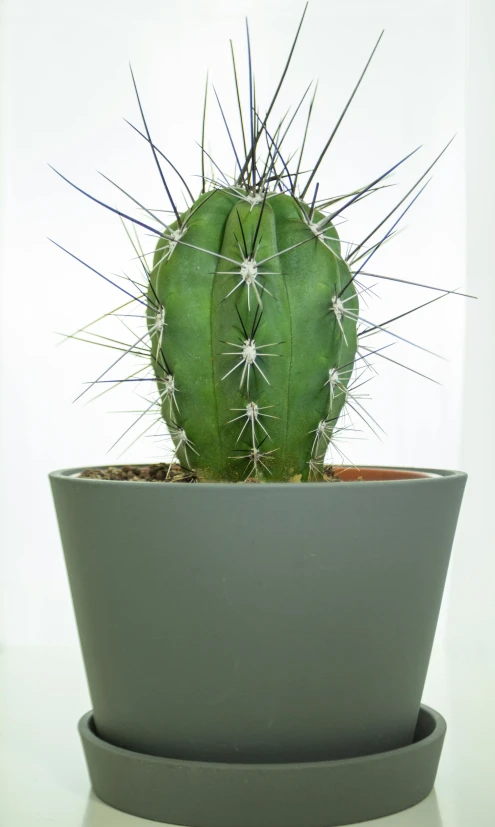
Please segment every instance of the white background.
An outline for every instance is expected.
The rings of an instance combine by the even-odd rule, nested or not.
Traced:
[[[83,4],[58,0],[4,0],[2,7],[1,229],[2,317],[2,557],[0,642],[7,643],[73,643],[76,633],[47,477],[49,469],[116,461],[120,451],[106,451],[131,419],[109,412],[137,407],[131,391],[87,405],[70,403],[88,381],[100,374],[109,362],[107,351],[74,341],[57,348],[56,331],[71,332],[120,303],[113,289],[46,241],[49,235],[103,272],[133,272],[132,252],[117,219],[70,188],[47,167],[48,161],[81,186],[121,208],[130,204],[94,171],[104,171],[151,208],[167,208],[147,146],[121,119],[140,123],[127,64],[131,59],[154,140],[184,172],[193,190],[198,187],[201,110],[206,68],[225,102],[233,100],[228,39],[234,38],[241,72],[244,68],[244,14],[249,15],[258,90],[265,105],[276,83],[303,4],[255,0],[243,3],[158,0],[89,0]],[[480,302],[448,297],[402,321],[395,331],[447,357],[443,362],[406,345],[394,344],[393,357],[437,378],[439,386],[383,362],[372,384],[370,410],[388,434],[382,443],[373,436],[343,448],[355,463],[464,468],[472,474],[452,568],[442,634],[453,646],[476,647],[491,651],[488,612],[493,577],[488,520],[492,487],[487,471],[493,452],[490,397],[493,345],[486,333],[493,290],[488,244],[494,227],[488,196],[489,167],[491,74],[485,58],[490,36],[490,4],[477,0],[466,10],[465,0],[418,0],[414,3],[385,0],[312,1],[278,112],[296,101],[312,78],[321,78],[307,159],[315,158],[339,114],[382,28],[386,31],[375,59],[320,174],[320,193],[336,194],[366,183],[421,143],[424,147],[393,179],[398,183],[341,229],[343,238],[359,239],[415,179],[455,132],[458,136],[436,169],[434,179],[406,219],[406,230],[372,260],[377,273],[478,293]],[[368,313],[379,322],[431,298],[430,292],[383,282]],[[232,164],[211,95],[208,147]],[[130,462],[155,458],[163,446],[144,440],[123,457]],[[465,170],[469,171],[467,237]]]

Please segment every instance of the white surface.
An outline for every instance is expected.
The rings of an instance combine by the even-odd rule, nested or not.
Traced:
[[[119,451],[105,453],[129,420],[105,412],[135,407],[135,398],[127,394],[86,406],[70,402],[107,364],[107,351],[72,342],[57,349],[55,331],[70,332],[118,304],[114,290],[45,241],[48,234],[108,274],[128,267],[131,254],[118,220],[68,187],[46,167],[47,160],[81,185],[119,205],[127,202],[93,171],[100,168],[152,207],[165,206],[145,143],[122,122],[123,115],[137,123],[137,109],[128,72],[128,59],[132,60],[154,139],[188,175],[198,172],[201,101],[207,67],[225,102],[232,94],[228,38],[233,36],[244,69],[244,13],[250,17],[258,89],[271,95],[304,3],[284,0],[246,0],[240,5],[227,0],[145,0],[87,0],[83,3],[64,0],[2,0],[1,61],[2,214],[0,252],[3,283],[3,468],[0,497],[5,556],[0,584],[1,640],[7,643],[64,643],[76,640],[74,622],[46,474],[50,469],[115,461]],[[459,135],[435,173],[435,179],[409,214],[406,232],[376,255],[376,272],[454,288],[464,283],[464,0],[348,0],[344,3],[312,0],[279,113],[315,78],[321,78],[307,158],[316,157],[354,84],[382,27],[387,32],[320,175],[320,191],[339,192],[367,181],[422,142],[425,147],[395,179],[404,190],[456,131]],[[388,434],[382,444],[374,437],[345,446],[355,462],[440,467],[459,466],[464,300],[449,297],[401,322],[396,331],[448,356],[445,363],[402,344],[394,345],[395,357],[432,374],[443,383],[441,388],[384,362],[370,386],[373,414]],[[430,298],[425,290],[382,284],[370,316],[386,319]],[[344,227],[358,237],[397,195],[395,187]],[[223,128],[212,98],[208,143],[224,152]],[[161,448],[145,439],[125,459],[141,461]],[[491,274],[486,267],[479,278],[489,282]]]
[[[113,810],[99,800],[91,793],[81,745],[76,730],[77,719],[91,707],[78,649],[66,647],[7,647],[0,655],[0,823],[6,827],[142,827],[151,823]],[[495,717],[492,712],[495,692],[495,671],[477,662],[445,657],[438,650],[434,653],[423,701],[440,711],[447,718],[448,730],[434,792],[423,802],[410,810],[368,823],[374,827],[494,827],[495,789],[493,783],[493,745],[495,738]]]

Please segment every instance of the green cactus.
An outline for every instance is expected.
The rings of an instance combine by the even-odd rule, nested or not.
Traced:
[[[203,117],[201,194],[195,197],[178,171],[153,143],[132,75],[144,127],[143,137],[149,144],[176,221],[169,223],[128,195],[154,222],[153,226],[89,196],[118,215],[158,237],[152,265],[148,265],[138,241],[136,249],[146,276],[145,290],[137,294],[111,281],[145,310],[149,346],[141,335],[128,349],[117,341],[113,346],[123,351],[111,368],[130,352],[150,360],[159,396],[149,407],[159,407],[175,446],[174,460],[194,471],[200,480],[314,481],[323,479],[325,453],[340,429],[336,424],[347,403],[371,428],[372,424],[352,390],[358,362],[379,351],[358,343],[360,334],[386,329],[391,319],[377,326],[360,317],[359,295],[367,290],[356,280],[379,247],[393,235],[396,226],[422,190],[409,200],[399,217],[378,241],[371,240],[408,199],[445,150],[366,238],[343,254],[334,221],[351,207],[384,186],[387,178],[412,152],[363,188],[342,196],[320,200],[315,176],[374,55],[377,43],[343,112],[312,169],[303,171],[302,161],[315,94],[309,104],[302,145],[292,164],[282,155],[282,144],[310,88],[309,86],[286,127],[283,118],[275,129],[268,125],[304,19],[304,12],[282,76],[263,120],[258,113],[255,99],[249,32],[247,28],[249,68],[249,117],[244,117],[233,49],[232,55],[243,155],[239,153],[217,94],[217,100],[235,158],[235,176],[227,176],[212,158],[212,175],[219,171],[222,181],[205,176],[205,128],[206,96]],[[160,156],[177,172],[190,197],[191,205],[179,212],[163,173]],[[105,381],[110,367],[95,382]],[[453,291],[439,290],[441,296]]]
[[[346,387],[356,352],[357,296],[350,269],[342,257],[336,230],[326,216],[290,194],[267,190],[261,181],[255,192],[242,187],[222,188],[200,197],[191,209],[192,217],[182,214],[182,243],[174,244],[163,238],[157,242],[148,297],[154,308],[147,313],[153,347],[155,372],[162,391],[162,412],[176,445],[180,461],[206,479],[240,480],[250,475],[267,480],[306,480],[319,474],[334,425],[346,400]],[[180,228],[176,222],[169,236]]]

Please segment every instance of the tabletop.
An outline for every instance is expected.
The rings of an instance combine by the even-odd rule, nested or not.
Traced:
[[[155,823],[116,811],[97,799],[91,791],[81,745],[76,729],[78,718],[91,707],[80,651],[77,647],[43,647],[13,646],[0,649],[0,823],[6,827],[144,827]],[[445,652],[437,645],[434,650],[423,698],[424,703],[435,708],[446,718],[448,729],[434,791],[422,803],[402,813],[364,823],[379,827],[495,827],[495,785],[493,781],[493,744],[495,740],[495,665]]]

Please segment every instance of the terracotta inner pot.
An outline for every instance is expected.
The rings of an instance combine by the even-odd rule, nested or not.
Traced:
[[[431,475],[422,472],[396,469],[380,468],[370,468],[342,467],[335,466],[333,469],[334,474],[344,481],[379,481],[426,478]]]

